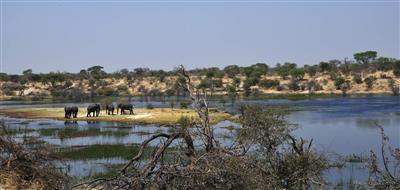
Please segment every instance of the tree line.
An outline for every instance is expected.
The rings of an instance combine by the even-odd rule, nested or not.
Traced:
[[[377,71],[392,72],[394,77],[400,77],[400,60],[394,58],[378,57],[377,51],[367,51],[354,54],[352,59],[322,61],[318,64],[300,66],[295,63],[291,63],[287,62],[282,64],[278,63],[275,67],[271,67],[265,63],[258,63],[248,66],[229,65],[221,69],[216,67],[187,70],[193,76],[197,76],[199,81],[196,88],[202,91],[223,91],[231,97],[236,98],[238,90],[247,96],[258,93],[257,89],[252,88],[255,86],[266,89],[299,91],[300,90],[307,90],[311,93],[315,91],[322,90],[322,85],[313,79],[319,73],[327,75],[333,81],[336,88],[345,94],[351,87],[350,83],[360,84],[365,82],[367,89],[371,89],[376,78],[367,75]],[[93,66],[87,69],[83,69],[78,73],[61,72],[39,73],[34,73],[32,69],[25,70],[22,74],[12,74],[0,73],[0,81],[3,81],[1,88],[4,95],[23,95],[28,83],[40,83],[47,86],[50,92],[52,97],[82,97],[86,95],[90,97],[101,96],[130,95],[128,89],[134,87],[142,94],[152,96],[179,96],[185,94],[177,85],[181,79],[177,74],[176,69],[170,71],[158,70],[152,70],[148,68],[136,68],[132,70],[124,69],[113,72],[107,73],[102,66]],[[148,89],[145,85],[134,86],[135,82],[143,80],[145,78],[152,78],[151,83],[165,83],[169,88],[164,91],[157,89]],[[109,83],[104,79],[124,79],[128,82],[115,88],[108,87]],[[398,94],[398,88],[393,80],[389,76],[381,75],[380,78],[387,78],[394,94]],[[263,76],[273,76],[271,75],[279,76],[279,79],[263,79]],[[289,80],[288,85],[281,85],[281,80]],[[229,79],[230,83],[224,85],[223,78]],[[303,80],[306,74],[310,79],[306,82]],[[85,92],[84,87],[87,84],[89,92]],[[353,81],[346,80],[350,75]]]

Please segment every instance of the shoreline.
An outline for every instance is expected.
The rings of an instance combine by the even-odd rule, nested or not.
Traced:
[[[197,113],[192,110],[186,109],[157,108],[151,109],[140,108],[138,109],[134,109],[134,115],[106,115],[103,109],[99,117],[86,117],[86,108],[80,106],[79,110],[78,117],[69,119],[64,118],[64,108],[24,108],[4,109],[0,109],[0,113],[8,117],[16,118],[37,119],[51,119],[63,121],[88,121],[111,122],[131,123],[136,124],[144,124],[169,125],[175,125],[181,117],[188,117],[195,120],[198,119]],[[210,112],[210,123],[214,124],[224,120],[228,120],[232,118],[232,115],[224,112]]]
[[[277,91],[273,93],[261,93],[256,96],[250,96],[246,97],[242,95],[238,96],[237,100],[245,99],[280,99],[301,98],[308,99],[321,98],[342,97],[342,92],[319,92],[311,94],[307,92],[283,92]],[[80,102],[75,100],[76,99],[64,98],[42,97],[42,98],[28,96],[0,96],[0,101],[40,101],[63,102]],[[114,99],[126,99],[131,98],[133,99],[147,97],[151,99],[158,100],[163,98],[159,96],[151,96],[135,95],[133,96],[97,96],[91,99],[84,99],[83,101],[91,100]],[[392,96],[392,92],[371,92],[366,91],[362,92],[348,92],[345,97],[352,97],[375,96]],[[173,99],[175,100],[180,99],[186,99],[184,97],[169,96],[171,97],[164,97],[165,101]],[[231,99],[225,94],[216,94],[210,97],[213,98],[217,98],[226,97],[227,99]],[[140,102],[146,102],[145,100]]]

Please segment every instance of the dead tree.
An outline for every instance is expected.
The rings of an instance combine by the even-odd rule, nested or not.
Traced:
[[[194,109],[197,113],[198,114],[201,121],[201,126],[200,126],[203,131],[204,138],[203,140],[205,143],[206,149],[207,151],[211,151],[213,149],[214,145],[214,136],[213,131],[209,123],[209,111],[207,99],[207,94],[204,90],[201,94],[195,88],[191,81],[190,75],[186,72],[185,67],[181,65],[178,72],[181,76],[185,78],[185,82],[183,83],[179,83],[180,87],[184,89],[187,92],[193,103],[192,105]]]

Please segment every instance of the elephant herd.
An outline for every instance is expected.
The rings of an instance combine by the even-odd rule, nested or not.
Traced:
[[[101,109],[101,105],[96,103],[97,104],[92,104],[87,107],[87,117],[98,117],[100,113]],[[133,111],[134,106],[131,104],[121,104],[121,103],[116,106],[118,115],[120,109],[120,115],[128,114],[128,110],[129,112],[129,114],[134,114]],[[65,108],[64,106],[65,118],[69,119],[70,118],[77,118],[78,112],[79,110],[77,106],[66,106]],[[113,104],[109,104],[105,106],[106,112],[106,114],[110,115],[114,115],[115,107]]]

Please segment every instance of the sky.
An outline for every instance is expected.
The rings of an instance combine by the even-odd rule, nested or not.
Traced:
[[[350,0],[346,1],[330,0],[285,0],[281,1],[263,0],[246,1],[242,0],[150,0],[146,1],[122,0],[113,1],[95,0],[74,0],[70,1],[56,0],[0,0],[1,9],[1,41],[0,72],[18,74],[27,69],[32,69],[34,73],[57,71],[77,72],[94,65],[102,65],[108,73],[124,68],[131,69],[139,67],[170,70],[181,64],[189,68],[221,67],[234,64],[242,66],[246,66],[260,62],[273,66],[277,63],[292,62],[302,65],[307,64],[317,64],[321,61],[336,59],[352,58],[353,53],[369,50],[376,50],[379,56],[399,58],[399,0],[366,1]]]

